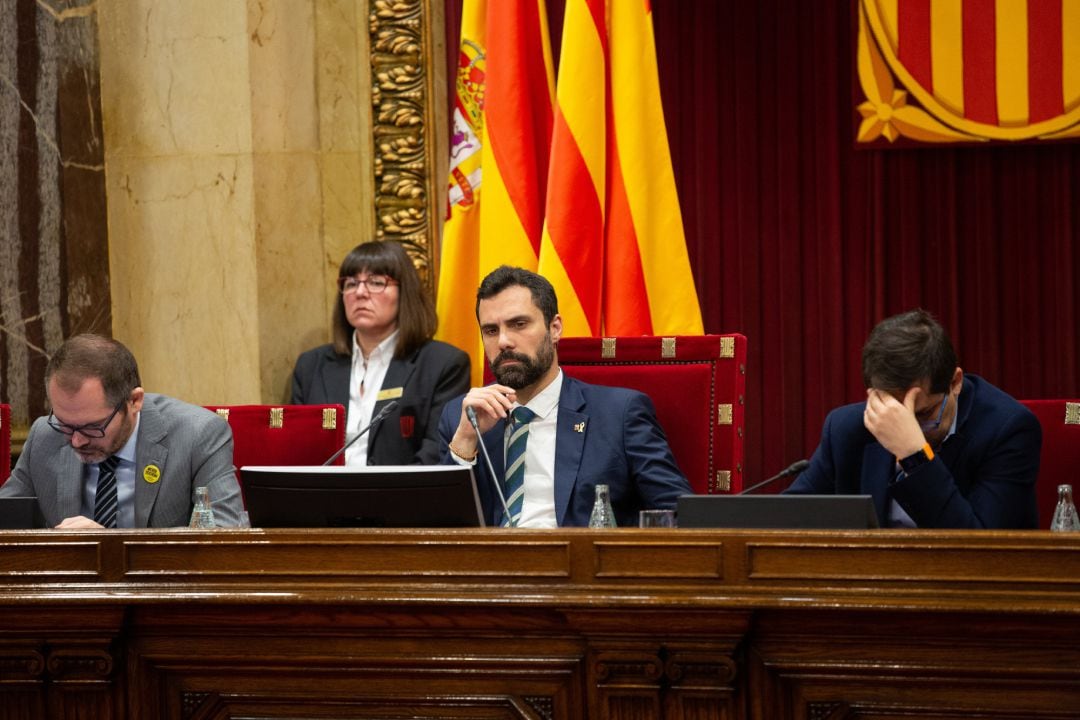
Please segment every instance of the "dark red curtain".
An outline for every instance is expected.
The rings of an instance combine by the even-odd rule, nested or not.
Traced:
[[[854,1],[788,0],[652,0],[664,105],[686,232],[707,332],[741,332],[749,338],[746,482],[773,473],[815,449],[824,415],[834,406],[863,397],[859,350],[868,332],[881,318],[919,305],[933,312],[951,332],[965,371],[980,374],[1019,398],[1077,396],[1080,365],[1075,344],[1080,298],[1075,278],[1080,270],[1080,144],[866,149],[855,146]],[[448,28],[455,38],[461,0],[448,0]],[[562,2],[548,2],[554,33],[561,25]]]

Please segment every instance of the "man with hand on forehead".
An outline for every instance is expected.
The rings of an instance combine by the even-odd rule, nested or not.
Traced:
[[[228,423],[211,411],[161,395],[143,392],[135,359],[125,345],[103,336],[84,334],[69,338],[51,357],[46,369],[46,389],[52,412],[34,422],[14,470],[0,490],[1,497],[35,497],[47,527],[62,529],[138,528],[187,526],[193,509],[196,488],[207,486],[217,525],[237,526],[243,504],[233,465],[233,439]]]
[[[963,373],[947,333],[928,312],[915,310],[885,319],[872,330],[861,354],[867,401],[834,409],[825,420],[821,441],[808,467],[786,492],[809,494],[868,494],[872,496],[882,527],[956,528],[1037,528],[1036,487],[1041,445],[1041,427],[1034,415],[1012,397],[976,375]]]

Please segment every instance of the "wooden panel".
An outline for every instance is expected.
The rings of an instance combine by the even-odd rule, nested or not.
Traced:
[[[570,574],[569,552],[566,542],[530,542],[517,545],[514,555],[506,553],[504,544],[494,541],[483,542],[425,543],[412,540],[382,540],[355,542],[345,539],[272,542],[261,537],[265,531],[254,531],[243,536],[208,544],[197,539],[173,541],[164,546],[156,542],[134,542],[125,544],[125,574],[129,577],[190,576],[193,581],[203,578],[233,582],[265,582],[272,576],[282,577],[315,576],[325,580],[371,577],[392,577],[461,579],[474,577],[523,578],[567,578]],[[319,563],[307,564],[305,560],[318,556]]]
[[[446,718],[771,720],[793,718],[1029,718],[1061,720],[1080,707],[1080,537],[1039,532],[847,532],[586,530],[518,531],[484,530],[421,530],[0,532],[0,719],[52,717],[91,718]]]
[[[646,545],[639,543],[596,542],[595,546],[596,566],[596,577],[646,579],[650,578],[669,579],[680,578],[723,579],[723,543],[683,543],[673,544],[667,538],[662,547],[668,562],[644,562]]]

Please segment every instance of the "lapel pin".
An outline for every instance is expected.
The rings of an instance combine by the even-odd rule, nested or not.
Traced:
[[[578,433],[583,433],[585,429],[585,422],[583,421],[578,423],[573,426],[574,431]]]
[[[156,465],[150,464],[145,467],[143,471],[143,477],[146,482],[151,484],[156,483],[160,479],[161,471]]]

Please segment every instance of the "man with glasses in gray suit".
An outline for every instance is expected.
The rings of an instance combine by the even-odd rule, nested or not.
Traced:
[[[243,504],[233,465],[233,439],[228,423],[209,410],[168,397],[143,391],[135,358],[123,344],[103,336],[84,334],[68,339],[51,358],[46,369],[46,388],[52,412],[34,422],[16,466],[0,491],[0,497],[36,497],[46,526],[62,529],[175,527],[187,525],[194,506],[196,489],[207,486],[217,525],[237,526]]]

